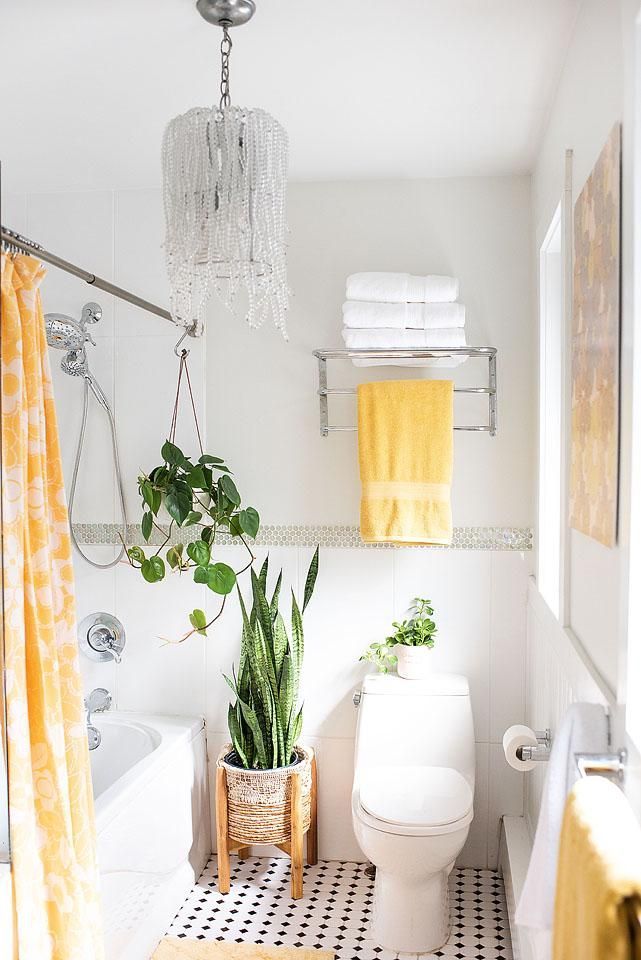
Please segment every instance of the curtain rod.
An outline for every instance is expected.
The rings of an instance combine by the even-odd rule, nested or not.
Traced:
[[[0,242],[12,250],[17,250],[34,255],[38,258],[68,273],[105,292],[130,303],[146,311],[170,321],[174,322],[169,311],[138,296],[72,263],[45,249],[35,242],[1,225],[0,230]]]

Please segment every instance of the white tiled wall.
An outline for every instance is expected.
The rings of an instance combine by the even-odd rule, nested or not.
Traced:
[[[476,867],[496,864],[499,815],[522,813],[522,780],[503,761],[499,744],[506,725],[524,720],[525,604],[529,559],[511,551],[323,549],[316,595],[306,615],[305,733],[319,756],[321,856],[361,859],[351,828],[350,799],[355,712],[351,696],[367,668],[357,658],[370,641],[383,639],[416,595],[430,597],[436,606],[440,632],[434,652],[435,669],[465,672],[471,683],[477,744],[476,815],[461,862]],[[119,708],[161,713],[204,714],[208,720],[210,764],[225,739],[228,690],[222,675],[238,656],[240,617],[234,600],[207,639],[194,636],[180,646],[162,641],[179,637],[194,606],[213,614],[219,599],[184,576],[151,586],[126,565],[98,572],[76,557],[78,616],[102,609],[122,618],[129,638],[121,666],[83,663],[87,687],[108,686]],[[93,298],[102,304],[105,317],[94,331],[98,347],[89,349],[90,363],[115,408],[130,519],[139,519],[136,479],[140,468],[151,468],[169,429],[178,364],[173,348],[180,333],[164,321],[110,298],[51,268],[42,287],[45,309],[78,316],[84,302]],[[167,305],[167,287],[160,241],[163,219],[157,190],[115,193],[40,195],[10,199],[4,206],[4,220],[60,253],[162,305]],[[284,389],[292,366],[273,369],[279,381],[276,407],[265,406],[270,387],[257,349],[243,350],[238,339],[222,370],[219,337],[227,347],[230,321],[212,306],[206,356],[203,342],[190,342],[190,367],[201,424],[209,411],[207,447],[230,457],[249,460],[256,433],[271,430],[295,403]],[[325,471],[350,470],[345,482],[353,499],[355,462],[325,441],[318,447],[312,364],[297,368],[295,389],[310,407],[293,434],[275,432],[271,461],[255,460],[252,484],[259,478],[273,504],[279,502],[281,476],[291,505],[305,501],[306,515],[298,522],[331,522],[321,496],[323,477],[315,473],[314,487],[318,516],[312,517],[306,485],[291,483],[290,471],[303,478],[308,439]],[[92,406],[75,516],[79,522],[112,521],[119,518],[105,417]],[[80,423],[82,382],[62,375],[51,352],[65,468],[68,482]],[[300,591],[312,550],[280,547],[269,553],[273,570],[283,567],[287,584]],[[196,439],[186,404],[177,437],[187,449],[195,449]],[[468,436],[469,445],[487,465],[489,439]],[[115,554],[111,547],[86,547],[93,557],[104,561]],[[238,548],[221,548],[218,558],[238,565]],[[517,514],[511,516],[493,516],[493,523],[521,521],[528,508]],[[316,337],[308,330],[302,348],[307,359]],[[299,297],[295,308],[302,324],[307,305]],[[238,377],[248,384],[240,396],[231,389]],[[281,523],[290,504],[284,502],[282,515],[262,519]],[[251,335],[268,338],[273,353],[273,330]]]
[[[361,859],[350,823],[353,743],[357,716],[351,697],[368,667],[357,660],[369,642],[383,638],[415,594],[426,595],[435,603],[440,629],[434,652],[434,669],[463,672],[470,678],[477,740],[477,776],[474,820],[462,860],[467,865],[496,864],[500,814],[520,815],[523,810],[522,777],[506,766],[500,745],[503,717],[514,723],[524,720],[522,669],[525,656],[525,622],[516,623],[514,608],[520,601],[524,609],[528,567],[523,555],[487,551],[371,550],[323,549],[316,592],[305,616],[306,650],[304,691],[306,739],[317,749],[321,779],[321,854],[330,858]],[[213,614],[219,599],[185,577],[172,577],[163,585],[147,585],[136,571],[122,565],[110,571],[94,572],[76,558],[79,616],[100,609],[115,613],[125,624],[129,641],[120,667],[83,662],[87,688],[100,684],[113,691],[118,708],[156,713],[205,714],[208,726],[210,763],[225,740],[229,692],[223,678],[239,655],[240,614],[233,601],[207,639],[194,636],[181,645],[165,644],[164,638],[177,639],[185,627],[187,612],[197,605]],[[288,586],[300,592],[311,550],[279,547],[269,551],[273,578],[282,566],[285,580],[282,603],[288,611]],[[221,547],[217,557],[236,566],[242,554],[238,548]],[[509,636],[514,657],[500,656]],[[106,556],[110,547],[93,548]],[[260,563],[266,550],[256,552]]]

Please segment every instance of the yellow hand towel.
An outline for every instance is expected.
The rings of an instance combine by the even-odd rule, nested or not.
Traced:
[[[629,929],[625,902],[628,897],[641,896],[641,829],[623,792],[612,783],[601,777],[594,776],[578,781],[569,795],[564,814],[558,865],[553,938],[553,960],[630,960],[637,956],[634,936]]]
[[[361,514],[361,536],[364,543],[449,544],[452,538],[451,491],[453,448],[453,383],[445,380],[390,380],[363,384],[358,387],[358,432],[360,473],[362,485]]]

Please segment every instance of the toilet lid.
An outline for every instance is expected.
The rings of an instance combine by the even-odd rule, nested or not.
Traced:
[[[444,767],[378,766],[363,771],[360,787],[360,802],[363,808],[375,818],[388,823],[411,826],[436,826],[448,824],[464,818],[470,811],[473,801],[473,791],[463,776],[455,769]]]

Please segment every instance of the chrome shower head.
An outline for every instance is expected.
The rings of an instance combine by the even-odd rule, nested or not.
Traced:
[[[83,306],[80,322],[67,315],[58,313],[49,313],[45,315],[45,325],[47,341],[50,346],[67,352],[61,363],[61,369],[66,373],[73,376],[88,376],[88,363],[84,345],[89,340],[95,347],[95,343],[87,330],[87,325],[98,322],[102,316],[102,309],[96,302],[89,302]]]
[[[81,324],[67,315],[56,313],[47,313],[45,317],[45,325],[48,344],[56,349],[67,350],[78,350],[82,349],[88,334]]]

